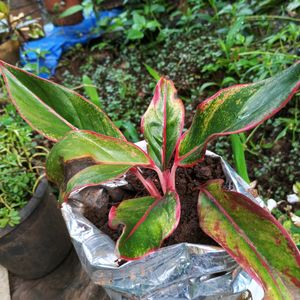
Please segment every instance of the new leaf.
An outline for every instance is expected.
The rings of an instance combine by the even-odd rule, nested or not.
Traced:
[[[164,171],[167,167],[175,148],[177,142],[182,132],[184,121],[184,108],[181,100],[177,96],[177,92],[172,82],[161,77],[155,89],[154,96],[147,110],[142,119],[142,127],[143,133],[148,144],[148,153],[158,166]]]

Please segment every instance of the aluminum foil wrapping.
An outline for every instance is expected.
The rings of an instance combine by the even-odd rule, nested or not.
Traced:
[[[111,298],[115,300],[132,299],[162,300],[185,299],[191,300],[198,299],[216,300],[221,299],[231,300],[240,299],[249,299],[260,300],[263,296],[263,290],[246,272],[242,270],[228,254],[220,248],[195,244],[183,243],[162,248],[140,260],[127,262],[120,266],[114,250],[115,244],[113,240],[98,229],[82,215],[80,208],[82,199],[77,195],[76,199],[63,204],[62,212],[75,248],[82,264],[94,282],[104,287]],[[249,187],[237,173],[219,156],[207,150],[206,155],[220,158],[223,170],[227,178],[226,183],[231,189],[241,192],[262,206],[265,206],[262,200],[254,197],[248,192]],[[110,182],[107,188],[112,188],[126,184],[125,180]],[[142,142],[141,149],[145,146]],[[103,186],[100,191],[105,191]],[[252,294],[252,299],[247,297]]]

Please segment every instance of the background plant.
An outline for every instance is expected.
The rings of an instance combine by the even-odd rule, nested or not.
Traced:
[[[38,162],[41,157],[45,155],[45,150],[37,145],[38,136],[34,138],[31,128],[19,117],[11,103],[4,108],[0,115],[0,203],[0,228],[4,228],[8,225],[13,226],[20,222],[19,210],[26,205],[35,188],[37,180],[42,173],[43,169]]]
[[[26,40],[26,35],[31,38],[35,39],[44,36],[44,32],[37,20],[34,20],[29,16],[22,13],[17,16],[13,16],[10,11],[9,1],[7,4],[5,1],[0,1],[0,15],[1,41],[4,42],[7,40],[17,40],[22,41]]]
[[[45,58],[49,51],[40,49],[41,48],[36,48],[38,49],[29,49],[23,52],[24,56],[24,58],[23,69],[37,75],[45,74],[48,75],[51,73],[49,69],[45,66],[41,66],[41,63]],[[31,61],[32,57],[36,57],[36,62],[32,63]]]

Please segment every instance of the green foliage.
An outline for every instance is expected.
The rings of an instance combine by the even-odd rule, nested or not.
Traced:
[[[245,157],[245,153],[244,146],[242,141],[245,137],[245,135],[241,134],[236,134],[230,136],[231,143],[233,155],[233,157],[235,164],[236,169],[239,175],[248,183],[250,183]]]
[[[32,194],[33,188],[38,176],[39,172],[36,159],[37,155],[38,155],[35,150],[37,146],[36,142],[33,138],[31,129],[19,116],[12,105],[7,105],[0,117],[0,228],[3,228],[8,225],[13,226],[19,223],[20,219],[18,211],[20,209],[26,204]],[[43,155],[44,151],[39,154]]]
[[[113,58],[108,58],[101,64],[99,64],[95,69],[92,64],[88,64],[82,67],[81,70],[82,74],[89,76],[96,86],[101,86],[98,92],[102,104],[110,118],[114,121],[124,120],[133,122],[134,124],[138,124],[140,120],[140,116],[147,106],[143,98],[145,92],[150,93],[149,86],[142,88],[139,85],[139,81],[137,77],[131,74],[131,71],[139,72],[141,67],[137,65],[135,60],[133,63],[123,63],[121,60],[115,61],[112,66]],[[82,83],[75,77],[65,72],[64,74],[66,85],[70,87],[73,87]]]
[[[36,48],[38,49],[29,49],[23,52],[24,56],[24,60],[23,69],[36,75],[45,74],[49,75],[50,74],[50,70],[45,66],[40,66],[40,62],[45,59],[46,55],[50,52],[46,50],[42,50],[41,48]],[[34,63],[30,62],[29,58],[28,60],[28,55],[30,56],[32,55],[36,57],[36,62]]]
[[[145,51],[138,47],[121,49],[117,58],[109,55],[99,62],[95,58],[91,58],[79,68],[79,74],[89,76],[97,87],[102,87],[98,90],[99,96],[107,113],[114,121],[124,119],[133,122],[133,124],[138,125],[140,121],[140,117],[147,108],[146,98],[151,96],[152,91],[155,85],[153,78],[146,70],[144,63],[161,75],[167,74],[177,85],[185,103],[188,104],[199,100],[199,95],[206,95],[206,91],[201,90],[202,84],[204,85],[208,76],[200,74],[200,68],[210,60],[211,50],[207,45],[212,45],[212,38],[204,35],[202,31],[195,31],[183,36],[179,33],[175,33],[167,38],[158,52],[155,48]],[[69,71],[64,71],[63,76],[65,85],[72,88],[81,84],[81,77],[72,75]],[[199,45],[201,45],[203,54],[199,55]],[[192,111],[192,106],[188,105],[187,110]],[[76,54],[72,52],[70,56]],[[77,55],[79,60],[81,55]]]
[[[80,5],[75,5],[73,6],[72,6],[67,9],[62,13],[59,16],[59,18],[62,18],[70,16],[74,14],[83,10],[84,8],[84,6]]]
[[[139,141],[140,141],[140,137],[134,124],[130,121],[123,120],[119,120],[114,122],[117,127],[122,131],[127,140],[128,140],[135,143]]]
[[[300,177],[300,162],[299,158],[300,144],[298,141],[291,144],[289,151],[288,160],[286,158],[286,153],[282,151],[273,152],[271,156],[264,156],[266,155],[258,156],[257,158],[259,165],[254,168],[254,175],[261,184],[258,188],[259,193],[263,195],[266,199],[271,197],[279,201],[286,198],[287,193],[289,192],[290,186],[287,187],[282,184],[282,180],[287,180],[292,183]]]
[[[0,39],[2,44],[8,40],[15,40],[24,41],[25,37],[24,33],[27,33],[28,36],[33,39],[39,38],[44,36],[44,32],[43,29],[39,23],[38,24],[39,20],[35,19],[33,20],[30,14],[33,12],[30,12],[29,15],[20,14],[19,16],[13,16],[11,13],[11,5],[10,1],[0,1]]]
[[[277,73],[297,59],[298,55],[299,41],[297,37],[299,31],[298,26],[294,23],[292,17],[290,22],[283,17],[279,16],[259,16],[251,15],[255,12],[256,1],[250,5],[243,1],[239,1],[234,4],[230,4],[224,7],[217,15],[222,15],[222,20],[218,18],[218,25],[220,29],[223,25],[224,29],[217,31],[219,36],[217,41],[222,52],[220,56],[215,54],[215,62],[203,67],[203,71],[213,72],[219,70],[226,70],[226,76],[223,80],[223,85],[227,85],[234,82],[244,82],[262,80]]]
[[[158,72],[148,65],[146,64],[144,64],[145,67],[148,73],[152,76],[155,81],[158,81],[160,78],[161,77]]]
[[[121,120],[113,122],[124,134],[127,139],[134,142],[138,142],[139,140],[139,136],[137,131],[135,127],[131,121]],[[100,108],[102,107],[101,100],[98,94],[97,88],[93,83],[93,82],[87,75],[83,75],[82,81],[83,81],[84,88],[85,92],[88,96],[89,99],[96,105]]]
[[[90,100],[96,105],[100,108],[102,107],[101,102],[97,91],[97,87],[93,84],[93,82],[87,75],[83,75],[82,80],[82,82],[84,86],[85,93],[88,95],[88,99]]]
[[[166,10],[166,5],[165,1],[161,0],[156,0],[152,1],[142,1],[133,5],[127,4],[127,9],[121,14],[112,21],[107,30],[112,31],[123,31],[126,38],[126,42],[137,41],[141,40],[145,38],[149,41],[153,41],[157,36],[159,32],[162,25],[158,20],[160,15],[162,15]]]

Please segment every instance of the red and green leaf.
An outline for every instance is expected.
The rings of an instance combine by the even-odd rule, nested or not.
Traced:
[[[177,96],[177,92],[172,81],[162,78],[161,78],[156,86],[153,99],[142,119],[142,129],[146,140],[148,144],[148,152],[151,157],[160,168],[160,169],[165,170],[170,160],[175,148],[177,142],[182,132],[184,121],[184,108],[181,100]]]
[[[268,211],[256,204],[245,196],[236,192],[223,190],[222,188],[223,180],[211,180],[203,186],[199,195],[198,211],[199,213],[200,227],[210,236],[214,239],[247,271],[258,281],[263,285],[266,293],[266,299],[293,299],[290,287],[295,286],[300,287],[300,253],[296,246],[286,231],[282,226]]]
[[[116,229],[119,225],[125,225],[122,234],[117,243],[117,250],[120,257],[128,260],[132,260],[140,258],[154,251],[160,247],[163,240],[167,238],[176,228],[178,224],[180,216],[180,204],[178,196],[175,192],[167,192],[163,198],[156,198],[151,196],[123,201],[118,207],[112,207],[109,216],[109,226]]]
[[[89,131],[81,131],[77,130],[69,133],[62,140],[55,144],[50,153],[46,163],[46,168],[48,179],[61,186],[65,183],[65,167],[77,161],[84,163],[84,161],[88,161],[100,165],[100,164],[110,166],[105,169],[106,174],[104,180],[111,176],[107,173],[111,172],[112,178],[119,176],[126,172],[130,168],[136,166],[141,166],[150,168],[154,166],[154,162],[149,157],[146,153],[132,143],[119,139],[99,134]],[[97,180],[96,171],[104,167],[97,166],[91,167],[89,165],[91,173],[89,175],[89,171],[83,172],[78,176],[84,181],[84,185],[95,184]],[[73,178],[69,184],[69,190],[76,188],[81,184],[78,177]],[[98,180],[102,180],[100,174]],[[91,182],[87,182],[90,178]],[[113,169],[115,165],[116,170]]]
[[[124,174],[132,167],[132,165],[120,164],[122,165],[110,164],[98,164],[91,166],[84,169],[75,174],[68,182],[65,191],[61,191],[61,196],[62,200],[66,201],[71,193],[78,191],[88,186],[92,186],[96,185],[103,184],[108,181],[115,179]]]
[[[183,135],[177,148],[175,161],[180,166],[189,166],[194,164],[203,158],[207,144],[213,137],[235,133],[251,129],[272,116],[286,105],[286,104],[298,90],[300,85],[300,61],[286,70],[272,78],[257,83],[245,85],[238,85],[222,90],[202,103],[198,106],[190,129]]]
[[[10,97],[20,114],[31,127],[36,130],[49,139],[55,141],[59,140],[69,131],[75,129],[81,129],[92,130],[98,133],[119,138],[124,138],[119,130],[100,108],[75,92],[50,81],[43,79],[4,62],[0,61],[0,66],[5,83]]]

